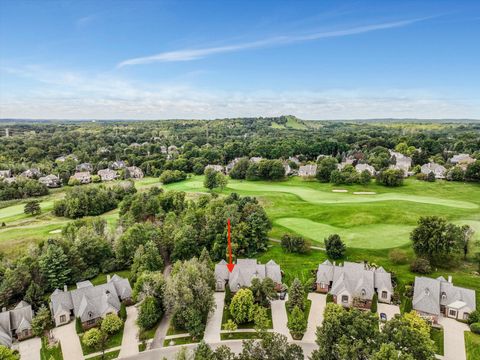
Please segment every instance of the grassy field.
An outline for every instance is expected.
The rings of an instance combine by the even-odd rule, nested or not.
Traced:
[[[299,178],[292,178],[286,181],[270,182],[261,181],[255,182],[230,180],[226,189],[219,193],[223,195],[233,192],[246,196],[256,196],[264,206],[272,222],[273,228],[269,235],[273,238],[279,238],[285,233],[299,234],[311,240],[314,245],[322,246],[324,237],[337,232],[348,245],[347,259],[353,261],[369,261],[383,266],[397,274],[401,285],[414,279],[414,275],[410,273],[408,265],[395,265],[387,258],[390,248],[403,248],[412,260],[414,256],[410,245],[409,234],[421,216],[430,215],[442,216],[457,224],[468,224],[476,230],[473,241],[472,253],[480,248],[480,184],[440,181],[429,183],[411,178],[405,181],[405,185],[397,188],[389,188],[372,183],[368,185],[335,186],[331,184],[322,184],[316,181],[306,181]],[[0,251],[11,255],[31,243],[53,236],[70,220],[53,216],[50,211],[54,200],[63,197],[63,191],[58,191],[41,199],[41,205],[44,210],[40,216],[27,216],[23,214],[23,201],[12,202],[7,206],[0,207],[0,216],[7,224],[0,229]],[[278,244],[272,244],[268,251],[258,256],[263,262],[273,258],[282,266],[288,284],[295,276],[304,279],[310,278],[318,263],[326,259],[324,252],[314,251],[306,255],[284,254]],[[472,263],[466,261],[456,270],[436,270],[431,276],[452,275],[456,284],[476,289],[480,301],[480,276],[472,274],[476,269]],[[166,185],[167,189],[185,191],[192,196],[208,192],[203,186],[203,176],[193,176],[185,181]],[[157,178],[145,178],[135,183],[140,191],[160,184]],[[113,228],[116,224],[119,211],[115,210],[103,215]],[[371,191],[374,195],[357,195],[353,192]],[[348,191],[344,193],[332,192],[340,189]]]
[[[466,331],[464,337],[465,335],[465,340],[466,352],[467,360],[480,360],[480,335],[472,333],[473,332]]]

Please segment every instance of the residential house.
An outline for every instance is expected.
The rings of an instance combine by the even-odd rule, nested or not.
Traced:
[[[0,178],[10,178],[11,176],[11,170],[0,170]]]
[[[358,164],[355,166],[355,170],[359,173],[361,173],[364,171],[368,171],[372,177],[373,176],[374,176],[376,172],[375,168],[373,166],[366,164]]]
[[[124,161],[118,160],[116,161],[114,161],[110,166],[111,169],[114,170],[118,170],[126,168],[126,163]]]
[[[391,169],[398,170],[402,170],[404,173],[404,177],[406,177],[413,174],[410,170],[410,169],[412,165],[412,158],[404,155],[401,153],[390,150],[389,151],[392,161],[395,161],[395,164],[390,165],[389,168]]]
[[[316,175],[317,169],[317,165],[315,164],[309,164],[301,166],[300,166],[298,171],[298,175],[302,177],[315,177]]]
[[[30,304],[24,301],[20,301],[13,309],[7,311],[5,307],[0,314],[0,345],[3,345],[7,347],[11,347],[14,339],[23,340],[33,336],[31,324],[34,313]]]
[[[432,163],[428,163],[421,166],[421,173],[425,174],[426,175],[430,174],[430,171],[434,173],[436,179],[444,179],[446,174],[446,169],[444,166],[431,162]]]
[[[90,163],[81,163],[76,166],[76,171],[79,172],[93,172],[94,169],[92,164]]]
[[[49,188],[55,188],[60,186],[61,185],[61,181],[59,177],[55,175],[52,174],[42,177],[39,178],[38,181],[43,184]]]
[[[102,169],[97,172],[97,175],[100,176],[101,180],[104,181],[111,181],[116,179],[117,177],[118,176],[116,171],[109,169]]]
[[[300,161],[298,157],[296,156],[290,156],[288,159],[288,161],[290,161],[294,163],[299,166],[301,162]]]
[[[119,314],[121,303],[130,303],[132,290],[128,280],[116,275],[112,277],[107,276],[107,283],[95,286],[89,281],[83,281],[76,284],[77,288],[68,292],[66,285],[63,290],[56,289],[50,296],[50,309],[52,313],[55,325],[58,326],[68,323],[73,318],[79,318],[85,330],[95,326],[102,318],[111,313]]]
[[[223,173],[225,169],[224,168],[222,165],[207,165],[205,168],[205,172],[207,169],[211,169],[217,172],[219,172]]]
[[[370,267],[363,263],[344,262],[344,265],[337,265],[327,260],[318,266],[316,281],[316,292],[329,293],[333,295],[333,301],[346,307],[355,307],[363,309],[370,309],[372,304],[373,296],[376,292],[379,302],[390,303],[393,292],[393,288],[391,278],[391,274],[385,271],[382,267],[378,268]]]
[[[464,288],[453,285],[451,276],[449,276],[448,281],[443,277],[439,277],[435,279],[426,277],[415,277],[414,292],[412,304],[413,308],[421,315],[429,319],[435,323],[438,321],[438,317],[441,315],[460,320],[466,320],[471,312],[476,309],[476,298],[474,290]]]
[[[175,145],[171,145],[169,146],[168,146],[167,150],[168,154],[178,154],[178,149]]]
[[[128,146],[132,148],[138,148],[142,146],[140,144],[135,142],[136,143],[132,143]]]
[[[135,179],[140,179],[144,177],[144,173],[143,172],[140,168],[135,166],[131,166],[126,168],[128,176],[127,177]]]
[[[248,160],[251,162],[256,164],[260,163],[263,159],[262,157],[252,157]]]
[[[167,154],[168,152],[167,147],[165,146],[161,146],[160,149],[162,154]]]
[[[289,176],[289,175],[293,174],[293,170],[289,164],[288,161],[284,161],[283,164],[284,169],[285,173],[285,176]]]
[[[450,161],[452,164],[460,166],[463,170],[466,170],[469,164],[470,164],[476,161],[477,160],[471,157],[467,154],[457,154],[459,155],[454,155],[450,160]]]
[[[338,170],[342,170],[345,166],[350,165],[355,166],[357,159],[356,158],[352,156],[349,156],[345,158],[344,159],[341,163],[337,164],[337,168]]]
[[[29,169],[23,172],[22,172],[20,176],[31,179],[37,179],[42,176],[41,172],[38,169],[32,168],[33,169]]]
[[[69,155],[61,156],[55,159],[56,162],[63,162],[69,159],[76,161],[78,161],[78,159],[75,155],[71,154]]]
[[[87,184],[91,182],[91,173],[87,171],[83,172],[77,172],[71,177],[77,180],[82,184]]]
[[[15,183],[17,179],[14,175],[13,177],[3,178],[0,178],[1,179],[3,179],[4,182],[10,184]]]
[[[232,292],[235,292],[242,288],[251,286],[251,282],[253,278],[263,279],[267,277],[273,280],[277,291],[280,290],[282,283],[282,275],[280,266],[271,260],[265,264],[259,264],[256,259],[238,259],[232,272],[229,272],[226,261],[224,259],[215,265],[216,291],[224,291],[227,284]]]
[[[226,173],[228,174],[238,162],[241,158],[236,158],[234,159],[227,164],[225,168]]]

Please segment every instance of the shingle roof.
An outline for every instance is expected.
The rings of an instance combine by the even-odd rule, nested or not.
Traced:
[[[23,324],[23,330],[28,323],[28,329],[30,324],[32,320],[33,315],[33,311],[31,305],[24,301],[21,301],[14,309],[10,311],[11,329],[15,330],[19,329],[21,324]]]
[[[9,312],[5,311],[0,313],[0,345],[3,345],[7,347],[11,347],[12,343],[11,329],[10,324],[10,317]]]
[[[440,281],[431,278],[423,277],[416,277],[415,280],[413,302],[412,300],[413,309],[426,313],[436,315],[440,315],[440,300],[439,296],[440,292]]]
[[[266,264],[258,264],[256,259],[237,259],[236,265],[231,273],[229,271],[224,260],[220,261],[215,267],[215,276],[216,280],[224,280],[229,282],[229,286],[232,291],[236,291],[242,287],[247,287],[251,286],[251,282],[254,277],[261,279],[268,277],[272,279],[276,283],[281,283],[281,278],[282,278],[280,266],[271,260]]]
[[[54,315],[63,310],[69,311],[73,310],[76,317],[80,317],[81,322],[102,316],[112,308],[116,309],[116,311],[120,311],[120,300],[130,299],[132,290],[128,280],[115,274],[107,283],[95,286],[89,281],[85,281],[77,283],[77,289],[65,292],[57,289],[51,294],[51,309]]]

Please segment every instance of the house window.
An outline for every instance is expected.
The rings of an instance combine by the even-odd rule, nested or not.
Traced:
[[[24,330],[23,331],[23,335],[24,337],[29,336],[29,331],[30,330],[26,329]]]
[[[86,326],[94,325],[96,322],[96,320],[94,319],[90,320],[88,320],[86,324],[88,325]]]
[[[66,315],[61,315],[60,318],[60,323],[62,323],[66,322]]]
[[[382,299],[387,299],[388,295],[387,291],[382,291],[381,296]]]
[[[456,317],[457,313],[456,310],[454,310],[450,309],[449,312],[449,316],[452,317]]]
[[[342,295],[342,302],[344,303],[348,303],[348,295]]]
[[[469,314],[470,313],[464,313],[463,316],[463,320],[468,320]]]
[[[363,296],[367,295],[366,294],[366,290],[364,289],[362,289],[361,294]]]

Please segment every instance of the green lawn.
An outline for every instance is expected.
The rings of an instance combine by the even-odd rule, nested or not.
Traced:
[[[106,360],[117,359],[119,355],[120,351],[121,350],[114,350],[116,351],[106,352],[103,357],[100,355],[89,358],[88,360]]]
[[[172,346],[179,345],[183,345],[193,343],[197,343],[201,340],[197,339],[193,340],[191,336],[185,336],[187,337],[183,337],[172,339],[165,339],[163,345],[165,347],[171,346],[169,342],[173,341],[174,343]]]
[[[259,334],[256,332],[233,332],[231,333],[222,333],[220,334],[221,338],[221,340],[229,340],[248,339],[255,339],[259,338]]]
[[[443,329],[434,328],[432,327],[430,331],[430,335],[431,339],[435,342],[435,353],[440,355],[444,355],[444,333]]]
[[[222,320],[222,325],[226,323],[229,319],[230,320],[234,321],[230,313],[229,307],[225,306],[223,311]],[[254,323],[253,321],[241,324],[237,324],[237,328],[240,329],[253,329],[254,327]],[[267,315],[270,321],[270,324],[269,329],[273,329],[272,315],[271,308],[267,308]]]
[[[115,334],[111,335],[108,340],[106,345],[106,349],[108,349],[120,346],[122,342],[123,332],[124,329],[122,325],[121,330]],[[83,353],[84,355],[88,355],[100,351],[97,349],[89,347],[84,344],[83,345],[82,338],[83,334],[79,336],[82,348]]]
[[[467,331],[463,334],[465,334],[465,341],[467,360],[480,360],[480,335],[472,333],[473,332]]]

